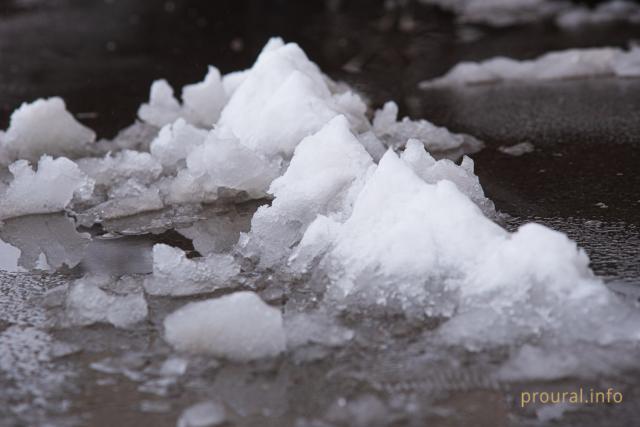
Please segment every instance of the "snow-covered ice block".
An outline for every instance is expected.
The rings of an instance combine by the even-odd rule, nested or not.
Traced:
[[[336,222],[326,244],[330,249],[320,264],[329,280],[326,297],[333,304],[356,307],[382,306],[392,310],[399,309],[411,316],[440,316],[450,318],[438,331],[447,342],[469,346],[507,343],[525,337],[536,336],[544,332],[565,338],[604,342],[639,339],[640,315],[610,292],[591,272],[587,255],[564,235],[537,224],[527,224],[512,235],[484,216],[478,207],[448,180],[441,180],[434,184],[427,183],[392,152],[388,152],[355,201],[352,215],[342,225]],[[602,325],[617,324],[612,332]]]
[[[240,233],[249,231],[251,222],[251,215],[238,215],[234,216],[224,215],[220,215],[197,222],[189,227],[175,229],[182,235],[192,240],[193,246],[200,254],[205,255],[227,252],[231,251],[239,239]]]
[[[73,325],[90,325],[96,323],[110,323],[119,328],[125,328],[140,322],[147,317],[148,311],[143,293],[133,293],[126,295],[119,295],[106,292],[90,280],[81,279],[71,284],[65,303],[65,314],[67,322]]]
[[[31,103],[25,103],[12,113],[9,126],[2,140],[2,148],[9,160],[24,159],[31,161],[37,161],[44,153],[53,156],[64,156],[73,158],[85,155],[90,151],[90,146],[95,140],[96,135],[93,131],[80,123],[67,111],[64,101],[60,98],[54,97],[47,99],[39,99]]]
[[[251,232],[246,236],[242,243],[245,254],[258,256],[262,266],[269,267],[284,261],[290,256],[289,251],[301,238],[307,225],[319,214],[346,218],[350,213],[353,201],[363,183],[367,170],[373,167],[373,160],[349,129],[349,123],[344,116],[337,116],[316,133],[307,137],[297,146],[290,164],[284,175],[273,181],[269,191],[275,198],[270,206],[263,206],[258,209],[251,222]]]
[[[203,258],[188,259],[184,251],[164,244],[156,244],[153,248],[153,275],[145,280],[144,287],[149,294],[156,295],[170,295],[177,296],[190,295],[213,292],[218,289],[233,287],[232,279],[241,271],[239,265],[231,255],[225,254],[211,254]]]
[[[535,59],[520,61],[503,57],[498,57],[479,62],[461,62],[443,76],[420,84],[423,88],[452,86],[514,80],[544,80],[609,76],[628,77],[640,77],[640,48],[634,47],[627,51],[619,48],[605,47],[597,48],[571,49],[547,53]]]
[[[449,155],[457,158],[460,154],[478,152],[484,144],[470,135],[452,133],[445,128],[436,126],[425,120],[412,120],[407,117],[397,121],[398,107],[394,102],[386,102],[382,109],[376,111],[373,121],[373,132],[388,146],[398,149],[404,146],[410,138],[420,140],[431,154]]]
[[[182,90],[182,104],[175,98],[173,89],[166,80],[156,80],[151,86],[149,102],[139,108],[138,115],[141,120],[158,127],[164,126],[182,118],[199,127],[210,128],[217,122],[221,111],[227,100],[220,73],[216,67],[209,66],[207,74],[202,82],[184,86]]]
[[[282,318],[280,311],[264,303],[256,293],[245,291],[235,293],[218,298],[188,304],[168,316],[165,320],[165,339],[179,351],[210,354],[235,360],[249,360],[278,355],[285,350],[286,341]]]
[[[80,200],[89,198],[93,191],[94,183],[86,174],[81,171],[75,163],[68,159],[63,157],[55,159],[49,156],[43,156],[38,163],[37,171],[34,171],[26,160],[18,160],[8,167],[14,178],[1,196],[0,203],[0,219],[4,219],[29,214],[58,212],[65,210],[75,196]]]
[[[289,159],[296,146],[303,138],[316,132],[336,115],[343,114],[348,117],[352,128],[357,131],[365,131],[368,126],[365,115],[366,105],[358,96],[350,92],[334,93],[330,88],[328,79],[314,63],[310,61],[297,44],[292,43],[286,44],[280,39],[271,39],[236,89],[221,114],[219,124],[228,127],[239,139],[243,145],[268,157],[281,156]]]

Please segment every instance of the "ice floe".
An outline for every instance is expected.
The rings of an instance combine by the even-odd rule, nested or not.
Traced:
[[[463,62],[458,64],[442,77],[422,82],[420,86],[424,88],[456,86],[460,85],[490,83],[502,81],[520,81],[566,79],[598,77],[640,77],[640,48],[632,47],[628,50],[617,48],[606,47],[596,48],[572,49],[547,53],[535,59],[521,61],[503,57],[498,57],[479,62]]]

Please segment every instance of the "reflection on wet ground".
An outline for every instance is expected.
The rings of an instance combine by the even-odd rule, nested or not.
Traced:
[[[276,34],[298,43],[333,77],[346,80],[367,95],[375,106],[389,99],[398,99],[405,113],[483,138],[488,147],[473,156],[483,186],[511,228],[528,221],[539,221],[567,234],[589,253],[595,273],[605,277],[613,289],[637,298],[640,212],[639,152],[640,81],[612,79],[470,87],[455,90],[423,91],[416,88],[420,80],[437,76],[462,59],[479,59],[501,54],[525,59],[555,48],[624,44],[640,35],[638,27],[598,27],[582,33],[562,33],[544,26],[498,30],[454,26],[450,16],[426,7],[411,6],[390,12],[369,2],[217,2],[69,1],[9,1],[0,7],[0,128],[6,128],[9,113],[23,101],[60,94],[84,122],[108,138],[130,123],[153,78],[165,77],[177,85],[200,80],[209,62],[226,71],[247,67],[267,38]],[[221,401],[228,407],[230,424],[248,426],[408,426],[519,425],[564,415],[562,425],[601,425],[604,419],[630,426],[640,412],[639,405],[567,408],[519,410],[516,399],[520,389],[616,386],[625,392],[625,401],[634,402],[640,392],[636,375],[520,384],[502,384],[493,374],[501,354],[451,354],[432,349],[425,326],[355,317],[344,321],[357,332],[357,340],[345,348],[304,347],[283,358],[241,365],[195,356],[169,363],[175,356],[159,335],[165,315],[191,299],[148,297],[149,320],[127,331],[104,325],[64,328],[51,325],[56,288],[85,272],[134,275],[151,272],[150,250],[154,243],[169,243],[195,256],[228,244],[227,234],[214,242],[201,237],[224,230],[245,231],[253,206],[140,215],[106,222],[100,228],[77,231],[72,218],[62,215],[40,215],[6,220],[0,230],[0,266],[13,272],[0,274],[0,414],[3,425],[37,425],[44,419],[55,425],[173,425],[185,407],[203,400]],[[517,157],[500,152],[497,148],[529,141],[535,150]],[[30,269],[60,268],[62,272],[25,273]],[[279,295],[264,298],[282,306]],[[37,328],[53,327],[48,334]]]

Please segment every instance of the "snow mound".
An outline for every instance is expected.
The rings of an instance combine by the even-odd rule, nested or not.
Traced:
[[[400,311],[410,315],[449,318],[439,329],[440,336],[448,342],[470,347],[504,344],[546,333],[563,339],[608,342],[619,340],[635,341],[640,337],[636,326],[640,320],[638,313],[614,296],[590,271],[586,254],[564,235],[537,224],[527,224],[512,235],[488,219],[475,204],[447,179],[433,184],[425,181],[403,160],[388,151],[355,200],[352,214],[345,222],[326,227],[327,218],[319,217],[321,227],[330,231],[303,238],[301,250],[315,247],[330,248],[320,263],[328,282],[326,296],[329,303],[347,308],[377,306]],[[615,330],[604,325],[616,324]],[[313,223],[308,230],[315,230]]]
[[[9,166],[9,170],[13,176],[13,179],[0,198],[0,219],[4,219],[29,214],[58,212],[65,210],[75,196],[80,200],[89,198],[93,190],[94,182],[72,161],[63,157],[55,159],[45,155],[39,160],[37,170],[35,172],[26,160],[18,160]]]
[[[52,156],[64,156],[73,158],[85,155],[90,151],[90,144],[95,141],[95,133],[90,129],[79,123],[66,109],[65,102],[60,98],[55,97],[47,99],[39,99],[31,103],[25,103],[11,114],[9,127],[2,139],[3,157],[8,160],[24,159],[35,162],[44,154],[48,154]]]
[[[463,62],[458,64],[442,77],[420,83],[421,88],[454,86],[468,84],[478,84],[505,81],[545,80],[612,76],[621,77],[640,77],[640,48],[634,47],[626,51],[619,48],[606,47],[602,48],[571,49],[547,53],[535,59],[519,61],[503,57],[498,57],[479,62]]]
[[[226,254],[210,254],[203,258],[191,259],[186,258],[185,252],[180,249],[163,244],[156,244],[153,248],[153,275],[146,279],[144,285],[146,292],[153,295],[167,295],[180,296],[207,293],[232,286],[229,281],[240,273],[240,268],[233,256]]]
[[[187,352],[204,353],[241,361],[274,356],[284,351],[286,342],[281,313],[278,309],[268,306],[254,292],[235,292],[219,298],[188,304],[165,318],[165,339],[178,350]]]
[[[632,1],[618,0],[611,0],[611,1],[599,3],[592,9],[582,6],[578,6],[564,11],[557,16],[555,22],[560,28],[567,29],[573,29],[587,25],[596,25],[620,22],[627,22],[635,24],[640,23],[640,5]]]

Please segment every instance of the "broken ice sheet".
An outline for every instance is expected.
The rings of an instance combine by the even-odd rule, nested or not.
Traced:
[[[77,233],[74,221],[63,214],[51,214],[49,215],[30,215],[5,220],[0,229],[0,238],[20,250],[18,262],[20,266],[28,270],[32,270],[43,265],[39,263],[43,254],[45,265],[54,270],[64,265],[70,268],[75,267],[83,258],[91,239],[88,233]]]

